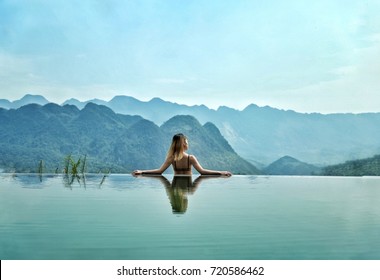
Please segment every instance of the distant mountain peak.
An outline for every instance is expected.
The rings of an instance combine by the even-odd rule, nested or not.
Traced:
[[[258,105],[251,103],[253,104],[250,104],[243,109],[243,111],[246,110],[252,110],[260,108]]]
[[[192,125],[201,126],[201,125],[197,119],[193,116],[189,115],[176,115],[164,123],[164,125],[178,124],[179,123]]]
[[[90,100],[87,102],[91,102],[97,104],[105,102],[105,101],[102,100],[97,98],[95,98]]]
[[[320,168],[317,167],[313,165],[300,161],[297,159],[293,157],[286,155],[275,161],[268,166],[264,169],[264,173],[270,175],[309,175],[316,174],[320,172]]]
[[[34,103],[36,102],[41,103],[49,103],[49,101],[44,97],[41,95],[27,94],[22,97],[22,98],[17,101],[21,102],[25,102]]]
[[[113,97],[110,101],[110,102],[121,101],[129,100],[132,101],[139,101],[139,100],[131,96],[121,95],[117,95]]]
[[[277,162],[283,161],[287,161],[300,162],[300,161],[293,157],[286,155],[277,160]]]
[[[270,106],[266,105],[267,106],[259,106],[255,104],[251,103],[253,104],[250,104],[243,109],[243,111],[253,111],[257,110],[270,111],[284,111],[286,110],[277,109],[279,108],[274,108]]]
[[[44,97],[40,95],[28,94],[26,94],[20,99],[12,102],[8,100],[4,99],[0,99],[0,107],[2,107],[6,109],[17,109],[21,107],[29,104],[33,104],[44,105],[50,102]]]
[[[167,101],[166,101],[158,97],[155,97],[151,99],[150,102],[169,102]],[[170,101],[169,103],[171,103]]]
[[[43,105],[38,104],[34,103],[31,103],[24,105],[18,108],[17,110],[28,110],[32,109],[33,110],[38,109],[43,107]]]
[[[73,98],[71,98],[67,100],[63,103],[74,102],[82,102],[78,100],[79,99]]]
[[[239,111],[235,109],[227,106],[219,106],[217,110],[217,111],[221,112],[225,111],[235,112]]]
[[[42,95],[35,94],[29,93],[27,94],[25,94],[21,99],[29,98],[32,97],[41,97],[45,99]]]
[[[111,114],[115,114],[115,112],[110,108],[104,105],[97,104],[92,102],[88,102],[82,110],[83,111],[95,111],[105,113]]]

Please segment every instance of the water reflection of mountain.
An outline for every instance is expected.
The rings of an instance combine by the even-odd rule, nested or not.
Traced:
[[[50,186],[49,181],[54,178],[58,177],[58,175],[54,174],[46,174],[42,175],[38,174],[9,174],[10,178],[20,185],[22,188],[39,189],[45,188]]]

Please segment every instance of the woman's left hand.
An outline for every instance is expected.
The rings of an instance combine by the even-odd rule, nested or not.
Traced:
[[[136,170],[132,172],[133,177],[134,176],[137,176],[142,174],[142,171],[140,170]]]

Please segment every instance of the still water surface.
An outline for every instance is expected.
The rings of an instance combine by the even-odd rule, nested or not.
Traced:
[[[312,259],[380,259],[380,177],[282,177],[234,176],[230,178],[174,177],[170,175],[163,177],[133,177],[129,175],[111,175],[106,178],[100,175],[87,175],[85,180],[71,182],[61,175],[17,175],[1,174],[0,179],[0,259],[279,259]]]

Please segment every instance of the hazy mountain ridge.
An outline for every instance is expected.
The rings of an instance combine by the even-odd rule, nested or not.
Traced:
[[[239,154],[251,162],[260,162],[266,166],[286,154],[303,161],[316,165],[327,165],[340,163],[349,160],[373,156],[380,153],[380,132],[377,128],[380,124],[380,113],[346,114],[321,114],[317,113],[307,114],[276,109],[268,106],[262,107],[252,104],[248,105],[245,109],[240,111],[223,105],[216,110],[209,109],[205,106],[189,106],[168,102],[157,98],[147,102],[140,101],[134,98],[122,96],[117,96],[106,104],[119,113],[140,115],[159,124],[173,116],[179,114],[192,115],[204,123],[209,121],[215,124],[222,134],[235,150]],[[129,103],[124,101],[129,99]]]
[[[71,105],[60,106],[50,103],[43,106],[35,104],[26,105],[17,109],[0,109],[0,166],[6,170],[13,170],[19,172],[35,172],[41,158],[45,163],[45,171],[52,172],[56,170],[62,171],[64,157],[70,154],[76,157],[87,155],[89,171],[94,172],[101,170],[109,169],[113,172],[130,172],[135,169],[159,168],[165,158],[174,131],[187,134],[190,142],[189,152],[196,154],[205,168],[229,170],[235,173],[254,174],[260,173],[254,166],[238,156],[223,137],[215,126],[209,123],[203,126],[192,116],[177,116],[170,119],[160,127],[154,123],[139,116],[133,116],[117,114],[106,106],[89,103],[81,110]]]
[[[217,126],[222,134],[238,154],[253,163],[260,163],[260,166],[266,166],[286,154],[305,162],[320,166],[325,165],[337,164],[349,160],[370,157],[376,154],[380,154],[380,132],[378,128],[380,124],[380,113],[346,114],[321,114],[317,113],[307,114],[276,109],[268,106],[262,107],[253,104],[249,105],[242,111],[223,106],[215,110],[210,109],[205,106],[188,106],[170,102],[157,98],[144,102],[132,97],[124,96],[115,96],[111,101],[92,100],[96,103],[107,106],[117,113],[131,115],[139,115],[146,119],[152,120],[158,125],[176,115],[191,115],[195,117],[202,123],[211,122]],[[88,101],[84,102],[69,100],[64,104],[72,103],[79,107],[84,106]]]
[[[6,99],[0,99],[0,108],[9,109],[17,109],[23,106],[29,104],[33,104],[44,105],[50,102],[44,97],[40,95],[38,95],[26,94],[25,96],[18,100],[16,100],[12,102]]]
[[[292,157],[288,156],[285,156],[272,163],[263,170],[263,173],[269,175],[317,175],[321,173],[321,168],[307,163],[302,162]]]

